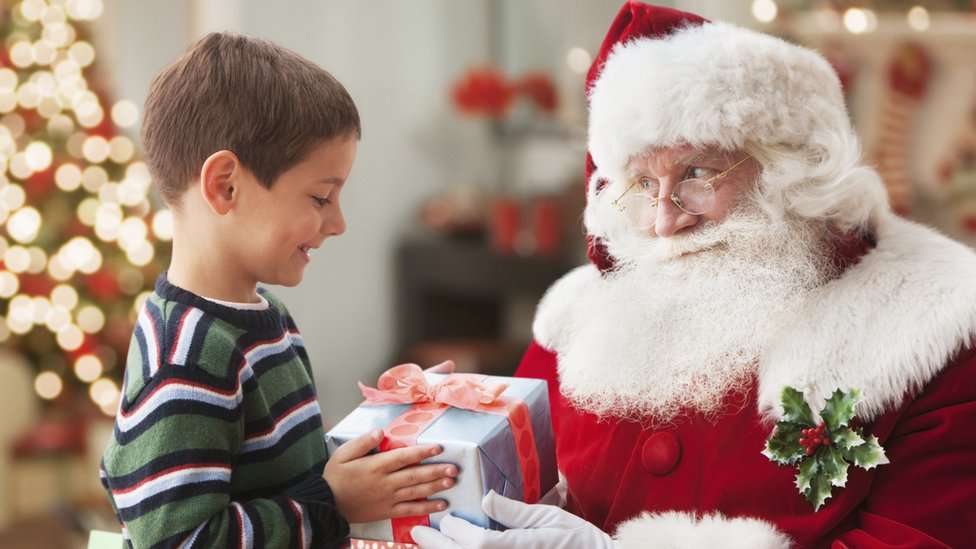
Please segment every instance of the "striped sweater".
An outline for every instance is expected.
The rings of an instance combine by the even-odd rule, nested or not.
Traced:
[[[327,453],[310,363],[299,332],[284,306],[264,288],[259,291],[271,304],[266,310],[239,310],[207,300],[170,284],[163,274],[142,309],[129,347],[122,398],[112,437],[102,458],[101,477],[122,526],[128,547],[231,547],[235,548],[332,547],[344,543],[349,526],[336,510],[334,498],[322,475]]]

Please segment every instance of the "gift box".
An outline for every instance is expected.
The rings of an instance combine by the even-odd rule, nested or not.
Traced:
[[[557,469],[546,382],[542,380],[466,374],[440,374],[423,372],[416,365],[402,365],[383,373],[375,390],[359,384],[367,400],[326,434],[326,443],[330,456],[343,443],[378,428],[385,430],[382,450],[418,444],[437,444],[444,452],[424,463],[454,463],[459,469],[456,485],[432,497],[446,500],[450,506],[444,511],[422,517],[410,517],[350,525],[353,538],[410,544],[409,529],[421,523],[437,528],[441,519],[449,513],[486,528],[502,529],[481,510],[481,500],[490,489],[507,497],[530,503],[547,502],[557,482]]]

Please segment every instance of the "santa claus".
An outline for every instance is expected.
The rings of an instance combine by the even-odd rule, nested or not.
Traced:
[[[892,214],[877,172],[863,165],[835,72],[819,54],[766,35],[670,9],[629,2],[619,12],[588,75],[589,140],[587,204],[584,215],[592,262],[567,274],[548,291],[538,307],[531,344],[518,375],[548,379],[566,508],[517,503],[490,493],[484,509],[510,530],[486,531],[457,518],[443,519],[440,531],[418,528],[413,535],[423,547],[581,547],[976,547],[976,255],[966,247]]]

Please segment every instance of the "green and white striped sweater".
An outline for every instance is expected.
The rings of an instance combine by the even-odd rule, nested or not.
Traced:
[[[322,475],[326,457],[321,418],[311,368],[301,335],[284,306],[270,292],[259,290],[271,306],[264,310],[243,310],[215,303],[170,284],[163,274],[142,310],[129,347],[122,400],[111,439],[102,459],[101,478],[121,522],[128,547],[143,548],[184,547],[231,547],[235,548],[332,547],[344,543],[349,526],[336,509],[334,498]]]

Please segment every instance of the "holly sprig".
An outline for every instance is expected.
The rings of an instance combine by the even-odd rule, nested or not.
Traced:
[[[847,481],[848,469],[851,464],[868,470],[878,465],[888,463],[884,450],[874,435],[865,436],[861,427],[852,425],[855,415],[855,407],[861,399],[861,393],[856,389],[846,392],[837,389],[827,401],[819,415],[822,420],[816,424],[811,409],[801,392],[792,387],[785,387],[781,395],[784,414],[767,440],[763,455],[778,464],[796,466],[797,472],[795,483],[800,493],[818,510],[831,495],[833,487],[844,487]]]

